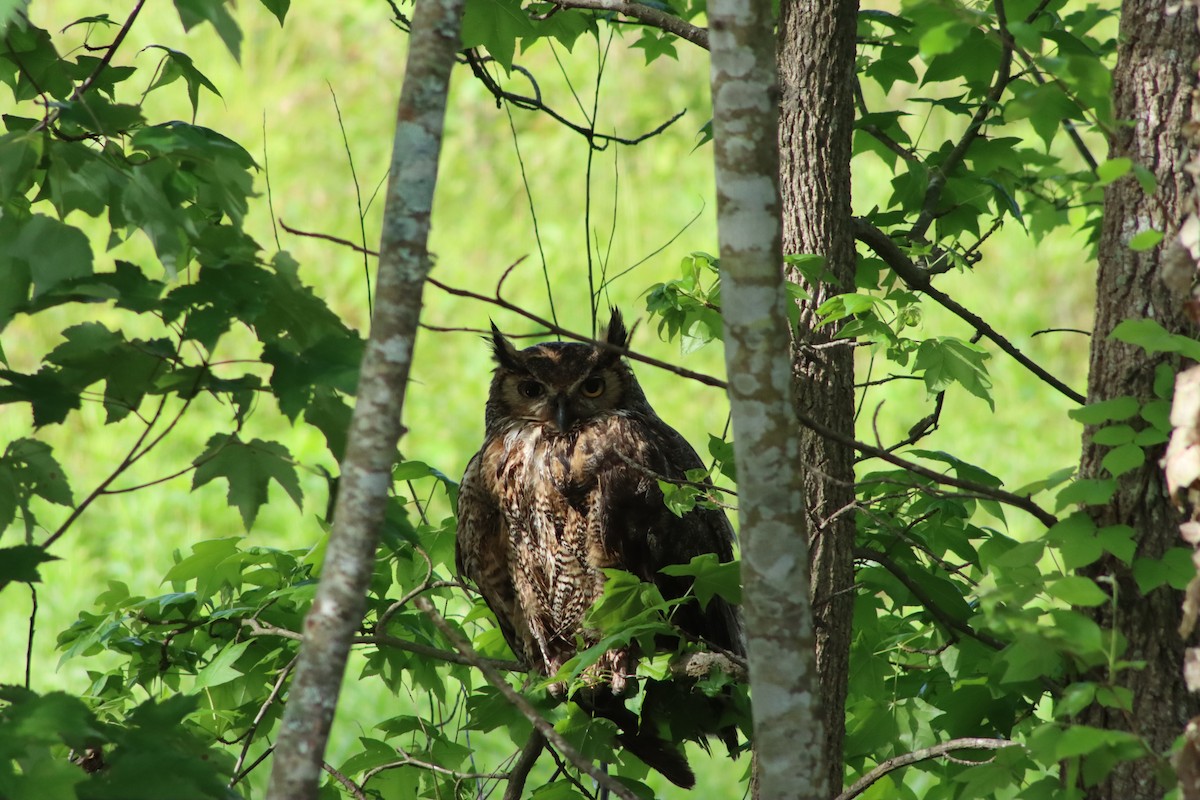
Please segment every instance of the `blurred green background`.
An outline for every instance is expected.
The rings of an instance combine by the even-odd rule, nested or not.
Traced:
[[[599,131],[629,137],[651,130],[682,109],[687,113],[666,131],[636,147],[612,146],[589,157],[587,141],[539,112],[501,109],[464,66],[454,73],[433,223],[436,278],[489,294],[506,266],[524,257],[505,286],[507,298],[546,318],[551,314],[542,267],[543,252],[558,320],[569,328],[589,330],[587,254],[611,276],[639,265],[612,283],[601,305],[617,304],[629,319],[645,318],[644,293],[651,284],[677,277],[679,261],[692,251],[717,252],[711,146],[697,147],[698,131],[710,118],[707,54],[681,42],[677,59],[662,58],[647,66],[632,32],[616,39],[605,26],[598,37],[581,36],[571,53],[543,41],[516,60],[535,75],[547,103],[580,124],[596,103]],[[239,65],[207,25],[185,34],[172,7],[148,5],[116,59],[151,71],[160,54],[142,48],[156,43],[185,51],[219,88],[222,97],[204,93],[196,121],[242,143],[262,166],[247,226],[269,254],[276,240],[302,263],[302,275],[349,323],[365,331],[367,300],[363,258],[342,247],[284,232],[272,220],[377,246],[385,180],[405,51],[405,36],[393,27],[387,2],[294,4],[284,29],[256,3],[239,3],[235,13],[245,35]],[[191,492],[189,475],[144,490],[101,498],[71,529],[53,551],[63,559],[44,566],[35,639],[33,689],[85,691],[89,660],[59,663],[53,639],[112,580],[124,581],[137,594],[158,594],[172,554],[202,539],[244,535],[240,516],[226,504],[222,482]],[[971,274],[944,274],[938,284],[1078,390],[1086,385],[1087,337],[1065,332],[1031,337],[1040,328],[1090,328],[1094,265],[1084,241],[1061,230],[1036,244],[1012,221],[983,246],[983,259]],[[1003,478],[1010,489],[1077,461],[1080,429],[1064,415],[1070,403],[993,348],[996,411],[960,390],[948,394],[940,428],[921,446],[952,451]],[[483,438],[483,406],[491,369],[487,349],[476,333],[422,331],[405,409],[403,453],[457,477]],[[305,547],[319,539],[327,489],[317,467],[332,468],[318,433],[290,426],[265,399],[249,424],[254,435],[283,441],[302,467],[306,506],[297,510],[275,486],[250,536],[251,542],[280,547]],[[79,500],[107,475],[138,431],[133,420],[106,427],[99,404],[36,435],[54,445]],[[728,406],[719,392],[640,365],[638,375],[658,412],[704,453],[708,434],[723,431]],[[867,441],[897,439],[932,407],[919,381],[897,381],[871,391],[860,412],[859,436]],[[228,425],[229,410],[213,404],[192,409],[195,416],[118,485],[127,486],[171,475],[199,454],[210,431]],[[15,369],[36,365],[71,319],[104,318],[104,311],[74,308],[16,320],[0,339]],[[490,317],[508,333],[532,332],[531,324],[481,303],[426,289],[424,321],[445,328],[486,328]],[[376,685],[358,685],[352,663],[331,758],[390,712]],[[14,585],[0,599],[0,644],[11,655],[0,662],[0,683],[22,682],[30,597]],[[637,328],[634,348],[712,375],[723,371],[719,343],[682,357],[678,345],[659,341],[653,322]],[[855,210],[887,205],[892,171],[872,154],[854,160]],[[97,221],[74,217],[67,221],[93,233],[98,269],[121,257],[147,264],[152,251],[140,236],[106,253],[107,229]],[[35,22],[55,32],[97,7],[73,0],[32,3]],[[153,121],[192,117],[180,82],[148,96],[147,117]],[[746,765],[715,760],[697,769],[714,796],[731,796]],[[966,325],[927,304],[922,334],[971,336]],[[27,435],[30,422],[25,408],[0,406],[0,438]],[[917,146],[934,147],[958,129],[932,117]],[[224,358],[254,358],[250,336],[223,344]],[[870,97],[871,108],[901,107],[906,98],[902,84],[887,97]],[[39,519],[52,530],[64,517],[63,509],[47,507]],[[1010,534],[1021,538],[1029,521],[1010,511]],[[860,350],[859,381],[866,375],[871,354]],[[509,88],[531,94],[527,81],[514,75]],[[68,30],[63,41],[82,42],[83,28]],[[107,10],[121,20],[131,3]],[[880,359],[872,377],[889,371]],[[925,116],[928,105],[906,109]],[[1027,135],[1019,125],[1006,135]]]

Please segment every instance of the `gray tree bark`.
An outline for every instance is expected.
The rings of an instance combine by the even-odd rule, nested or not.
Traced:
[[[781,260],[776,64],[772,39],[773,17],[769,0],[713,0],[709,8],[718,216],[726,358],[739,491],[738,505],[742,546],[743,606],[747,628],[758,794],[774,799],[827,797],[822,726],[813,724],[820,712],[808,578],[808,554],[797,428],[792,409],[788,323]]]
[[[797,408],[818,422],[851,438],[854,432],[854,370],[852,347],[816,347],[831,342],[838,328],[815,329],[815,308],[833,295],[854,291],[856,259],[851,224],[850,164],[853,122],[855,35],[859,0],[783,0],[778,36],[781,88],[780,139],[784,253],[822,254],[834,280],[809,287],[812,301],[801,303],[800,331],[794,344],[793,365]],[[826,734],[825,757],[830,787],[840,789],[843,779],[844,709],[848,676],[854,575],[852,553],[855,531],[854,515],[845,511],[854,501],[853,450],[803,429],[801,451],[811,534],[811,572],[823,717]],[[788,279],[803,282],[797,273]]]
[[[1114,79],[1114,116],[1120,121],[1110,140],[1110,158],[1126,156],[1154,173],[1159,189],[1148,195],[1130,175],[1106,188],[1097,283],[1096,323],[1092,335],[1088,402],[1129,395],[1144,401],[1151,399],[1155,367],[1165,359],[1108,338],[1115,325],[1127,318],[1151,318],[1173,332],[1189,331],[1181,306],[1185,298],[1162,284],[1163,255],[1178,230],[1186,198],[1194,188],[1193,177],[1183,169],[1189,153],[1183,126],[1196,116],[1196,60],[1200,53],[1195,6],[1180,3],[1174,12],[1166,0],[1126,0],[1122,5],[1120,45]],[[1095,565],[1092,575],[1112,577],[1117,595],[1115,615],[1107,604],[1093,611],[1101,625],[1114,627],[1129,643],[1123,659],[1146,661],[1145,669],[1122,672],[1120,680],[1134,692],[1132,715],[1098,706],[1087,710],[1080,720],[1093,726],[1137,731],[1157,754],[1165,752],[1200,706],[1186,690],[1180,669],[1185,647],[1178,633],[1181,593],[1165,586],[1141,595],[1127,567],[1112,558]],[[1152,450],[1142,468],[1121,476],[1113,502],[1091,511],[1099,525],[1129,524],[1137,533],[1137,558],[1157,558],[1177,544],[1180,516],[1169,503],[1157,463],[1161,450]],[[1103,783],[1088,790],[1089,798],[1119,800],[1162,797],[1164,789],[1156,779],[1164,764],[1154,757],[1121,764]],[[1090,430],[1085,433],[1080,475],[1087,478],[1108,477],[1100,463],[1108,448],[1093,444]],[[1163,245],[1143,252],[1130,251],[1128,243],[1133,235],[1150,227],[1167,233]]]
[[[315,600],[304,624],[304,637],[274,753],[268,800],[316,800],[326,746],[351,642],[365,612],[365,594],[373,568],[379,528],[384,518],[397,443],[402,432],[400,420],[421,308],[422,289],[431,264],[427,246],[449,77],[460,42],[459,32],[463,0],[421,0],[414,13],[405,79],[400,97],[381,242],[375,303],[370,336],[362,364],[356,402],[341,472],[333,526]]]

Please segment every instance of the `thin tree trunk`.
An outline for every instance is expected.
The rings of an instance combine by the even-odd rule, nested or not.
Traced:
[[[778,45],[781,77],[780,139],[784,253],[822,254],[834,280],[809,287],[812,301],[801,303],[801,329],[794,346],[793,367],[797,406],[806,414],[833,430],[852,437],[854,429],[853,349],[849,347],[812,347],[832,341],[836,327],[815,328],[815,308],[830,296],[853,291],[856,260],[851,226],[850,171],[853,107],[855,40],[858,0],[782,0]],[[801,462],[807,467],[805,482],[812,542],[811,567],[819,675],[826,733],[826,762],[830,787],[839,790],[843,781],[844,706],[846,697],[854,579],[852,553],[855,532],[854,515],[845,511],[854,501],[853,451],[804,429],[802,433]],[[788,279],[803,282],[795,272]]]
[[[406,70],[398,111],[380,251],[377,286],[370,338],[362,363],[356,403],[343,459],[334,522],[316,596],[304,626],[304,637],[274,753],[268,800],[317,800],[323,759],[351,641],[365,612],[365,594],[373,569],[379,528],[384,519],[397,443],[402,432],[400,420],[421,308],[422,289],[430,266],[427,243],[449,78],[460,40],[459,31],[463,0],[422,0],[415,9]]]
[[[781,258],[776,65],[771,36],[773,17],[769,0],[713,0],[709,8],[722,298],[729,391],[739,483],[739,517],[742,542],[743,600],[752,691],[757,786],[762,798],[826,798],[822,726],[813,724],[820,712],[808,578],[807,542],[797,429],[792,411],[788,326]]]
[[[1115,325],[1127,318],[1151,318],[1173,332],[1187,332],[1181,296],[1163,285],[1161,271],[1165,245],[1139,253],[1127,246],[1134,234],[1150,228],[1166,232],[1166,243],[1174,238],[1183,214],[1183,201],[1193,189],[1193,178],[1183,170],[1188,156],[1183,126],[1195,117],[1196,60],[1200,53],[1194,5],[1180,4],[1177,12],[1169,11],[1167,0],[1127,0],[1122,4],[1121,40],[1114,80],[1114,115],[1119,121],[1110,143],[1110,158],[1126,157],[1154,172],[1159,189],[1148,195],[1130,175],[1107,187],[1100,245],[1095,328],[1091,341],[1088,402],[1130,395],[1143,402],[1153,398],[1154,367],[1166,359],[1108,338]],[[1181,594],[1165,585],[1142,595],[1126,566],[1111,558],[1094,566],[1092,574],[1110,576],[1117,595],[1115,618],[1108,604],[1095,611],[1099,624],[1115,627],[1129,643],[1122,659],[1146,661],[1145,669],[1123,671],[1119,679],[1133,691],[1133,714],[1096,706],[1085,711],[1082,721],[1093,726],[1128,730],[1132,725],[1157,754],[1165,752],[1200,706],[1186,691],[1180,670],[1185,648],[1178,634]],[[1161,449],[1153,448],[1144,466],[1121,477],[1112,503],[1092,511],[1098,525],[1130,525],[1137,534],[1137,558],[1159,558],[1169,548],[1177,545],[1180,516],[1170,505],[1157,464]],[[1161,797],[1164,790],[1155,779],[1165,765],[1157,758],[1120,764],[1107,780],[1089,790],[1089,798],[1118,800]],[[1081,467],[1082,477],[1107,478],[1100,462],[1109,448],[1093,444],[1090,429],[1085,435]]]

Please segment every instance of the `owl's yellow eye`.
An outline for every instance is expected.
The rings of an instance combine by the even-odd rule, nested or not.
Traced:
[[[595,398],[599,396],[603,393],[605,386],[604,379],[599,376],[592,376],[583,382],[580,388],[581,393],[588,398]]]
[[[531,399],[535,399],[541,396],[545,391],[544,386],[536,381],[526,380],[519,383],[517,387],[520,394],[526,398]]]

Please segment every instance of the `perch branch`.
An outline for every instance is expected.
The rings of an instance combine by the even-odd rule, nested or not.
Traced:
[[[940,757],[957,750],[972,749],[982,749],[997,750],[1021,745],[1019,743],[1006,740],[985,738],[964,738],[956,739],[889,759],[880,764],[857,781],[848,789],[839,795],[835,800],[851,800],[860,795],[874,783],[887,774],[903,767],[922,761]]]
[[[498,672],[476,653],[467,640],[457,631],[452,628],[426,597],[416,597],[414,602],[430,619],[461,655],[482,672],[486,680],[502,694],[506,700],[528,719],[537,731],[578,769],[589,776],[605,789],[623,800],[638,800],[629,788],[617,781],[583,756],[531,705],[527,699],[518,693],[502,678]]]

